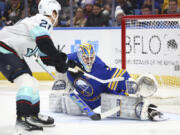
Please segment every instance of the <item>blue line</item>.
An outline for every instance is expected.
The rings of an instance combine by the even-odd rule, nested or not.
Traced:
[[[117,29],[121,29],[121,27],[55,27],[52,29],[57,30],[103,30],[110,29],[108,30]]]

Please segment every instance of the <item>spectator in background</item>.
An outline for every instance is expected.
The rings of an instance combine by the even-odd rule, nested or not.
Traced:
[[[133,10],[134,10],[132,6],[132,5],[129,0],[117,0],[117,6],[120,6],[122,10],[123,10],[126,15],[132,15],[133,14]]]
[[[95,3],[93,4],[98,4],[102,6],[102,8],[105,2],[104,0],[95,0]]]
[[[87,20],[84,15],[83,8],[79,7],[79,9],[78,7],[75,13],[75,17],[74,15],[72,22],[73,20],[73,27],[84,27]],[[68,20],[66,25],[69,26],[70,26],[70,20]]]
[[[104,0],[104,4],[107,4],[112,5],[112,0]]]
[[[112,14],[111,13],[112,8],[110,4],[105,4],[103,10],[103,14],[108,17]]]
[[[143,5],[143,6],[141,10],[141,14],[144,15],[148,15],[152,14],[152,6],[147,4]]]
[[[0,3],[0,27],[6,26],[5,25],[5,23],[6,19],[4,15],[5,15],[5,11],[6,5],[5,1],[1,0]]]
[[[83,7],[88,4],[95,4],[95,1],[97,0],[81,0],[81,6]]]
[[[34,15],[38,13],[38,5],[40,1],[41,0],[32,0],[32,2],[30,6],[30,11],[31,15]]]
[[[70,0],[66,0],[66,2],[62,8],[61,6],[62,9],[59,17],[58,26],[66,27],[67,22],[70,18],[71,13],[70,10],[71,12]],[[76,4],[75,0],[72,0],[72,5],[73,9],[72,10],[74,16],[75,11],[78,7],[77,2]]]
[[[179,14],[180,13],[180,9],[178,7],[178,1],[176,0],[169,0],[169,4],[168,7],[164,12],[164,14]]]
[[[86,18],[87,18],[92,15],[93,9],[93,3],[89,2],[91,3],[87,2],[89,3],[85,3],[84,8],[84,14]]]
[[[163,0],[154,0],[154,5],[153,4],[152,0],[138,0],[137,7],[138,9],[142,9],[143,5],[148,5],[152,7],[154,6],[154,7],[154,11],[152,11],[152,13],[157,14],[161,13],[161,9],[163,2]]]
[[[66,0],[57,0],[61,5],[62,7],[66,6]]]
[[[129,1],[131,4],[133,9],[137,9],[137,4],[139,0],[129,0]]]
[[[108,18],[107,18],[102,14],[102,10],[100,5],[99,4],[95,4],[93,7],[93,14],[88,17],[87,20],[86,25],[84,26],[91,27],[98,27],[105,26],[109,26],[108,22]]]
[[[163,0],[162,8],[162,12],[163,14],[165,9],[166,10],[167,9],[169,4],[169,0]],[[178,8],[180,8],[180,0],[178,0]]]
[[[7,3],[7,8],[5,9],[7,12],[6,16],[5,14],[6,20],[6,25],[11,25],[15,23],[21,19],[21,14],[24,7],[23,1],[19,0],[9,0]]]
[[[112,26],[112,22],[113,24],[112,19],[112,11],[111,13],[112,9],[112,6],[109,4],[105,4],[103,8],[102,14],[106,17],[104,18],[107,18],[108,22],[108,25],[111,26]]]
[[[30,7],[28,7],[27,12],[27,17],[26,14],[26,10],[25,7],[22,11],[21,10],[20,19],[24,19],[22,18],[33,16],[31,15],[31,11]]]
[[[121,21],[123,16],[125,16],[125,14],[123,10],[118,6],[117,8],[116,6],[115,15],[115,21],[116,19],[114,26],[121,26]]]

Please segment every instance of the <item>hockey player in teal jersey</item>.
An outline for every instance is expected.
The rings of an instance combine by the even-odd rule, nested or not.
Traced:
[[[36,55],[40,55],[43,61],[46,65],[54,66],[57,71],[64,73],[68,68],[68,60],[66,54],[58,51],[55,47],[53,42],[51,39],[51,31],[58,21],[59,11],[60,13],[61,7],[57,0],[40,0],[38,7],[39,13],[34,16],[28,17],[25,18],[15,24],[11,26],[4,26],[0,32],[0,70],[5,77],[11,82],[16,84],[18,88],[18,91],[16,95],[16,115],[17,113],[16,127],[17,135],[21,135],[28,134],[23,132],[31,131],[31,135],[36,131],[42,132],[44,126],[54,126],[54,120],[52,117],[40,114],[40,99],[38,87],[38,82],[32,75],[30,68],[31,65],[28,65],[25,61],[24,57],[30,57]]]
[[[71,60],[75,61],[78,66],[84,71],[91,75],[95,76],[98,78],[105,80],[112,78],[120,77],[124,77],[124,80],[122,81],[111,82],[103,84],[93,79],[85,77],[85,76],[80,73],[77,73],[67,72],[68,79],[70,80],[81,98],[93,109],[99,106],[100,104],[100,94],[103,93],[110,93],[120,95],[125,95],[126,89],[126,82],[130,77],[129,73],[125,70],[121,69],[108,67],[95,53],[95,51],[91,44],[87,43],[83,43],[75,53],[68,54],[68,59]]]

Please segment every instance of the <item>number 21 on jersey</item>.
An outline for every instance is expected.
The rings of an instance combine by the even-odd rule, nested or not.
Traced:
[[[50,23],[49,25],[48,22],[46,20],[42,19],[40,25],[40,27],[43,27],[49,30],[51,27]]]

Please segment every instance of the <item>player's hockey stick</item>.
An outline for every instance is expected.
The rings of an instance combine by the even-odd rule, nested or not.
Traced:
[[[80,108],[86,112],[87,112],[87,115],[93,120],[98,120],[105,119],[107,117],[112,115],[120,110],[120,107],[119,106],[112,109],[103,113],[99,114],[100,113],[95,113],[80,97],[72,91],[69,93],[69,96]],[[37,58],[36,61],[49,75],[51,75],[52,78],[55,79],[55,76],[41,63]]]
[[[87,73],[78,68],[74,67],[76,68],[68,68],[68,71],[76,73],[76,71],[77,73],[79,69],[82,73],[83,71],[83,75],[87,77],[95,80],[101,83],[107,83],[115,81],[123,81],[124,79],[124,77],[110,78],[112,79],[103,80],[94,76]]]

